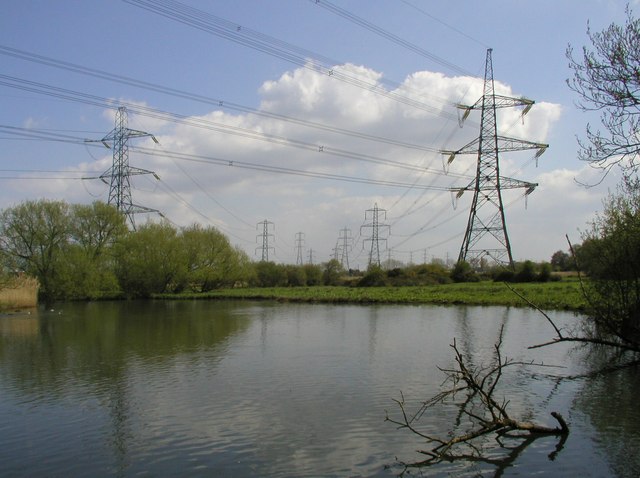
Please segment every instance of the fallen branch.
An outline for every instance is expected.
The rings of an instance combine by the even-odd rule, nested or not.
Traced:
[[[535,423],[516,420],[510,416],[507,409],[508,401],[496,399],[496,391],[505,368],[516,365],[523,366],[548,366],[540,363],[513,361],[502,357],[501,351],[503,328],[501,328],[498,340],[494,347],[494,358],[489,366],[475,368],[467,364],[455,341],[451,346],[454,351],[456,359],[456,369],[441,369],[451,386],[423,403],[419,410],[411,417],[407,412],[404,396],[395,401],[401,412],[400,418],[391,418],[387,412],[386,420],[396,425],[400,429],[406,429],[425,440],[432,448],[418,451],[428,459],[407,465],[405,467],[418,467],[427,466],[446,461],[474,459],[489,462],[475,443],[479,438],[491,435],[496,437],[507,436],[518,439],[533,438],[546,435],[568,436],[569,428],[563,417],[557,412],[550,413],[559,425],[552,427]],[[470,429],[457,433],[453,430],[444,437],[427,434],[419,429],[416,422],[426,413],[435,407],[451,400],[459,406],[461,416],[466,416],[472,424]],[[464,395],[463,399],[456,401],[460,394]]]

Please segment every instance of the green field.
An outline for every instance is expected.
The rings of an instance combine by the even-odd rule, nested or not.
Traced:
[[[339,286],[252,288],[223,289],[205,293],[173,294],[162,294],[153,297],[165,299],[243,299],[335,303],[346,303],[449,304],[527,306],[529,305],[508,288],[511,287],[540,308],[548,310],[584,310],[586,304],[581,292],[579,282],[572,280],[565,280],[556,282],[511,284],[509,287],[503,283],[489,282],[462,283],[427,286],[387,287],[343,287]]]

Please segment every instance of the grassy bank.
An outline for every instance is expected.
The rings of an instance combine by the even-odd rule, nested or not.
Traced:
[[[178,294],[163,294],[154,297],[166,299],[252,299],[307,302],[346,303],[462,304],[473,305],[527,306],[526,302],[513,293],[505,284],[492,282],[476,282],[427,286],[405,287],[372,287],[368,288],[319,286],[313,287],[251,288],[225,289],[204,293]],[[557,282],[512,284],[511,287],[541,308],[551,310],[583,310],[585,305],[578,281],[561,281]]]

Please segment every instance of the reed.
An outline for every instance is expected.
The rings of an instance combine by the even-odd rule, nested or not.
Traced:
[[[16,277],[7,279],[0,282],[0,310],[31,308],[37,306],[37,300],[39,285],[37,279],[25,275],[21,275]]]

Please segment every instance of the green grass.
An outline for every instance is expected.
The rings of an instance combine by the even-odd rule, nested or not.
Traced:
[[[166,299],[243,299],[335,303],[457,304],[480,305],[529,306],[503,283],[485,282],[424,286],[388,287],[357,288],[336,286],[256,288],[223,289],[204,293],[162,294],[154,297]],[[542,309],[553,310],[584,310],[585,303],[580,291],[580,284],[576,281],[560,281],[556,282],[511,284],[512,288]]]

